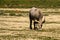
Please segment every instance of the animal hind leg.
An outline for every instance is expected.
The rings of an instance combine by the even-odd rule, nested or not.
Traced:
[[[37,26],[38,22],[34,21],[34,30],[38,29]]]

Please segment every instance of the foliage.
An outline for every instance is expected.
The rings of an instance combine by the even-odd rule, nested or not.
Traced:
[[[0,7],[8,7],[13,8],[11,7],[16,8],[16,7],[19,8],[28,8],[33,6],[38,7],[42,7],[40,8],[44,7],[47,8],[48,7],[49,8],[54,7],[58,7],[59,9],[60,5],[60,0],[0,0]]]

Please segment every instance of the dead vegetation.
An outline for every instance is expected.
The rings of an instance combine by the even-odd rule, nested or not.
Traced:
[[[0,16],[0,40],[60,40],[60,18],[59,20],[60,16],[60,15],[48,15],[50,16],[45,16],[46,20],[46,22],[43,26],[43,29],[41,31],[37,30],[30,30],[29,27],[29,18],[28,17],[24,17],[18,16],[20,17],[12,16]]]

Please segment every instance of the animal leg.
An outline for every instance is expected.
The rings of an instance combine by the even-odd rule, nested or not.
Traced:
[[[32,29],[32,20],[30,18],[30,29]]]
[[[38,29],[37,28],[37,26],[38,22],[34,21],[34,30]]]

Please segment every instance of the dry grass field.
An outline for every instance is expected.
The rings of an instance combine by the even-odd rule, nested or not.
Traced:
[[[0,40],[60,40],[60,15],[48,15],[50,16],[45,16],[46,20],[46,22],[47,23],[43,24],[43,27],[41,31],[37,30],[32,30],[34,29],[30,30],[29,27],[29,18],[27,17],[17,16],[19,17],[15,16],[0,16]]]

